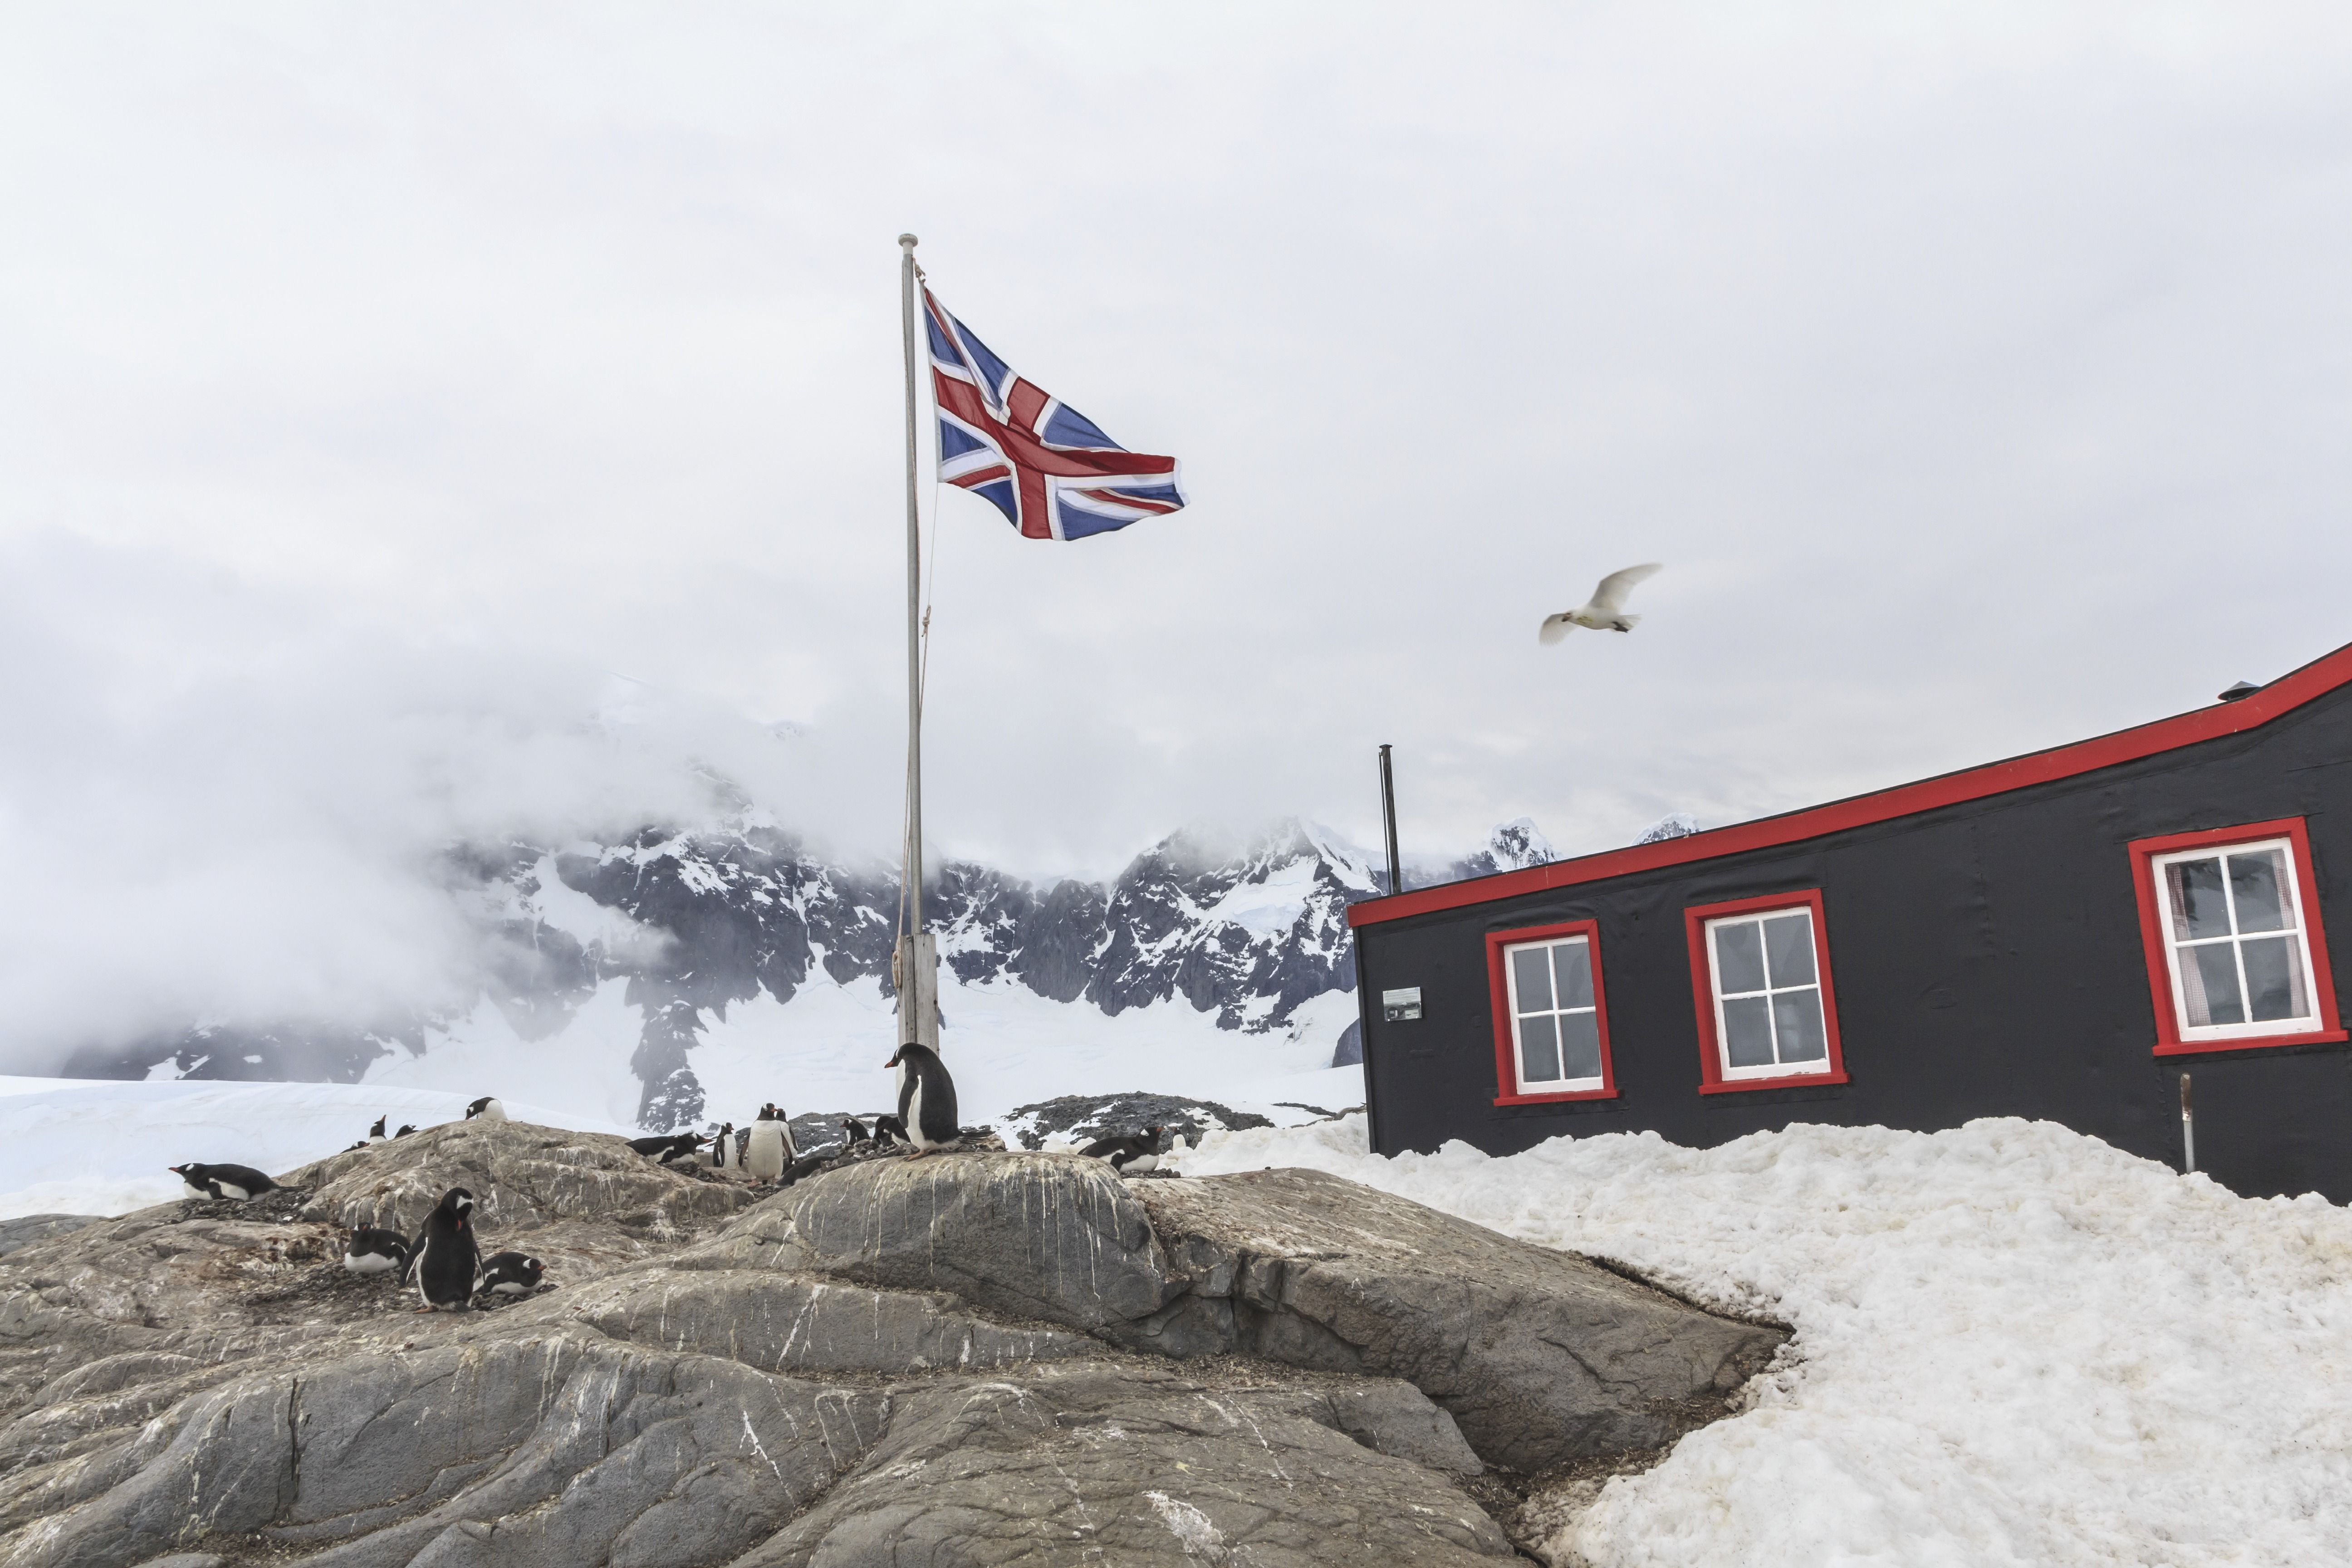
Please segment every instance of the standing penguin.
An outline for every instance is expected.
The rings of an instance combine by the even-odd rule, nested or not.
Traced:
[[[475,1198],[466,1188],[448,1189],[428,1217],[413,1252],[412,1267],[423,1305],[416,1310],[426,1313],[445,1307],[451,1310],[465,1310],[475,1290],[479,1260],[478,1247],[469,1222]]]
[[[928,1047],[910,1041],[901,1047],[886,1066],[898,1069],[898,1118],[915,1149],[908,1159],[919,1159],[937,1148],[955,1142],[961,1134],[953,1081],[938,1055]]]
[[[713,1139],[706,1159],[712,1168],[721,1171],[736,1168],[734,1129],[732,1122],[722,1123]]]
[[[788,1124],[772,1104],[764,1106],[750,1129],[750,1138],[743,1152],[744,1172],[757,1184],[773,1183],[781,1179],[788,1163],[795,1157]]]
[[[871,1130],[859,1119],[854,1116],[845,1116],[841,1120],[845,1146],[853,1146],[868,1142],[873,1136]]]
[[[485,1096],[469,1103],[465,1114],[467,1120],[479,1119],[490,1121],[505,1121],[509,1120],[502,1104],[495,1096]]]
[[[369,1274],[399,1271],[404,1274],[409,1264],[410,1244],[406,1238],[394,1231],[373,1227],[356,1227],[351,1232],[342,1261],[345,1269],[353,1273]]]
[[[371,1144],[378,1143],[387,1141],[385,1116],[379,1116],[369,1130],[366,1142]]]

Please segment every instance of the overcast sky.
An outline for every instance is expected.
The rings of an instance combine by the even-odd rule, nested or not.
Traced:
[[[2339,5],[1348,6],[214,5],[13,5],[0,19],[0,805],[11,879],[0,980],[24,1030],[87,1023],[94,984],[171,1007],[320,1006],[425,984],[449,929],[407,867],[454,836],[573,830],[692,805],[685,758],[737,776],[782,817],[849,848],[888,844],[899,809],[904,566],[896,235],[911,228],[940,296],[1016,368],[1134,448],[1179,456],[1192,506],[1076,545],[1024,542],[982,500],[922,486],[940,521],[927,805],[936,847],[1035,873],[1107,872],[1179,824],[1304,815],[1373,842],[1376,744],[1394,742],[1407,850],[1448,855],[1527,814],[1566,852],[1613,846],[1672,809],[1714,826],[2161,717],[2351,641],[2352,16]],[[1538,646],[1534,628],[1612,569],[1654,559],[1639,632]]]

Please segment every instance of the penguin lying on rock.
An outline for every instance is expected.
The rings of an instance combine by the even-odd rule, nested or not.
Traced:
[[[467,1120],[479,1119],[490,1121],[505,1121],[509,1120],[507,1113],[501,1102],[495,1096],[486,1096],[470,1102],[465,1114]]]
[[[351,1233],[342,1259],[343,1268],[353,1273],[373,1274],[395,1271],[406,1273],[410,1257],[410,1245],[407,1239],[394,1231],[373,1227],[355,1227]]]
[[[539,1286],[543,1277],[544,1266],[536,1258],[519,1252],[506,1251],[492,1256],[482,1263],[479,1289],[484,1291],[511,1297],[529,1293]]]
[[[629,1140],[629,1145],[635,1152],[666,1164],[677,1160],[692,1160],[697,1156],[703,1140],[701,1135],[688,1132],[669,1135],[662,1135]]]
[[[961,1134],[953,1081],[936,1052],[916,1042],[904,1043],[885,1066],[898,1071],[898,1120],[908,1141],[916,1145],[908,1159],[919,1159],[938,1148],[958,1142]]]
[[[395,1138],[410,1136],[417,1131],[413,1124],[403,1124],[394,1135]]]
[[[876,1117],[873,1126],[872,1140],[877,1146],[889,1147],[910,1143],[905,1124],[897,1115],[885,1114]]]
[[[188,1197],[197,1198],[245,1200],[276,1189],[277,1184],[265,1173],[247,1166],[227,1163],[211,1164],[193,1163],[166,1168],[182,1177]]]
[[[479,1258],[478,1247],[469,1224],[475,1198],[466,1188],[448,1189],[428,1217],[412,1250],[412,1269],[423,1304],[417,1310],[424,1313],[445,1308],[453,1310],[466,1310],[475,1291]]]
[[[1108,1136],[1089,1143],[1080,1151],[1081,1155],[1107,1159],[1115,1170],[1124,1174],[1156,1170],[1160,1157],[1160,1142],[1163,1128],[1152,1125],[1135,1134]]]
[[[854,1145],[869,1142],[874,1135],[870,1129],[856,1116],[846,1116],[841,1119],[845,1145]]]

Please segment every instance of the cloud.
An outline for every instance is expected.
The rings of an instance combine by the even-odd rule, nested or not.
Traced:
[[[1138,448],[1178,453],[1196,503],[1181,516],[1071,547],[1024,543],[970,496],[923,494],[940,526],[926,775],[934,846],[1026,871],[1107,871],[1181,823],[1305,816],[1376,842],[1375,746],[1394,742],[1407,855],[1458,855],[1525,814],[1565,853],[1622,842],[1671,809],[1721,823],[2174,712],[2307,660],[2344,637],[2343,386],[2352,321],[2335,303],[2352,259],[2352,24],[2329,6],[1358,7],[1107,13],[1003,5],[941,30],[924,8],[834,14],[719,4],[686,11],[21,9],[0,19],[0,195],[11,216],[0,301],[0,512],[13,670],[4,811],[17,850],[28,1031],[118,1021],[157,1000],[366,999],[446,981],[448,927],[417,864],[440,841],[677,802],[681,757],[717,755],[844,845],[889,845],[903,762],[903,521],[895,235],[913,228],[940,294],[1017,367]],[[1657,558],[1637,634],[1538,647],[1534,626],[1612,568]],[[631,741],[578,729],[618,675],[661,697]],[[814,761],[774,742],[775,721],[803,725]]]

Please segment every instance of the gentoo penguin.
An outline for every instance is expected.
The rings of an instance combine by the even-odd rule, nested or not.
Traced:
[[[519,1252],[506,1251],[492,1256],[482,1262],[480,1286],[482,1290],[508,1296],[518,1296],[528,1293],[538,1287],[543,1276],[543,1266],[538,1259]]]
[[[413,1124],[403,1124],[394,1135],[395,1138],[410,1136],[417,1131]]]
[[[754,1183],[772,1183],[781,1179],[788,1164],[796,1157],[788,1123],[773,1105],[764,1106],[749,1130],[750,1135],[743,1154],[743,1169]]]
[[[905,1124],[897,1115],[885,1114],[876,1117],[873,1125],[872,1139],[878,1146],[890,1147],[910,1142]]]
[[[842,1119],[842,1127],[845,1144],[852,1146],[870,1141],[873,1136],[871,1130],[860,1120],[853,1116],[846,1116]]]
[[[734,1127],[731,1121],[721,1125],[712,1138],[710,1147],[704,1157],[705,1163],[712,1168],[722,1171],[736,1168]]]
[[[422,1302],[420,1313],[445,1308],[453,1310],[465,1310],[475,1289],[480,1255],[469,1222],[475,1198],[466,1188],[449,1189],[428,1216],[414,1250],[412,1267]]]
[[[1114,1169],[1124,1173],[1156,1170],[1160,1157],[1160,1126],[1151,1126],[1136,1134],[1108,1136],[1091,1142],[1080,1151],[1082,1155],[1107,1159]]]
[[[385,1116],[379,1116],[369,1130],[366,1142],[372,1144],[387,1141]]]
[[[898,1069],[898,1117],[915,1148],[908,1160],[920,1158],[939,1147],[955,1142],[961,1133],[952,1079],[935,1051],[911,1041],[902,1046],[885,1066]]]
[[[780,1180],[780,1184],[788,1187],[830,1164],[836,1152],[829,1149],[800,1157],[786,1169]]]
[[[698,1152],[702,1141],[700,1135],[687,1132],[629,1140],[629,1145],[635,1152],[665,1164],[682,1159],[692,1159]]]
[[[394,1231],[373,1227],[358,1227],[352,1230],[343,1258],[343,1267],[352,1273],[374,1274],[397,1270],[404,1274],[408,1266],[410,1250],[408,1240]]]
[[[506,1121],[509,1118],[502,1104],[496,1097],[486,1096],[470,1102],[465,1113],[467,1120],[479,1119],[490,1121]]]
[[[277,1184],[261,1172],[237,1164],[208,1164],[194,1163],[167,1168],[183,1178],[188,1197],[244,1200],[276,1189]]]

